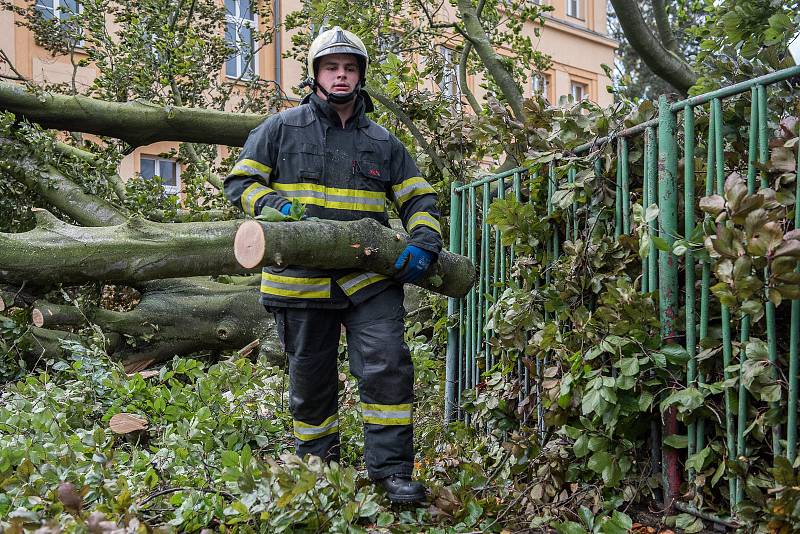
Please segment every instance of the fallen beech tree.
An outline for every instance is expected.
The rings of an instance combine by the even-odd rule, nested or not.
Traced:
[[[62,340],[73,340],[81,329],[91,325],[102,330],[106,352],[130,365],[142,367],[178,355],[241,349],[261,339],[261,355],[274,356],[280,352],[271,318],[258,303],[258,288],[252,285],[219,283],[190,277],[255,273],[261,265],[299,265],[321,268],[357,268],[394,276],[394,261],[405,245],[406,236],[370,220],[347,222],[312,220],[270,223],[235,220],[203,222],[157,222],[132,214],[137,210],[112,167],[98,173],[99,155],[53,140],[44,152],[51,154],[41,162],[37,152],[42,134],[14,126],[0,136],[0,172],[3,178],[23,185],[41,205],[34,209],[36,226],[25,232],[0,234],[0,308],[27,308],[38,298],[32,310],[33,357],[59,357]],[[170,108],[143,103],[113,103],[80,96],[31,93],[20,87],[0,82],[0,105],[46,127],[117,137],[133,145],[169,140],[241,145],[249,133],[264,117],[176,107]],[[469,290],[476,274],[469,259],[444,252],[419,286],[450,296],[462,297]],[[107,283],[137,288],[142,298],[132,310],[122,312],[103,308],[96,296],[78,306],[57,304],[58,292],[47,293],[60,287],[72,292],[84,290],[70,287],[85,284],[98,289]],[[115,198],[99,198],[84,182],[81,167],[96,179],[106,173]],[[229,217],[225,209],[201,215],[187,210],[181,217]],[[235,241],[240,225],[239,242],[250,255],[240,266]],[[71,224],[51,214],[49,207],[78,224]],[[147,208],[156,218],[175,217]],[[207,204],[201,196],[200,205],[221,206],[218,201]],[[16,290],[24,287],[24,299]]]
[[[138,287],[142,294],[140,302],[130,311],[114,311],[92,306],[61,305],[38,300],[32,311],[32,321],[36,327],[50,329],[96,325],[106,334],[115,334],[106,351],[128,365],[133,362],[145,360],[159,362],[177,355],[206,351],[237,350],[256,339],[260,340],[262,354],[277,362],[282,351],[275,330],[273,317],[258,303],[258,288],[241,285],[223,284],[199,278],[150,281]]]
[[[359,268],[391,276],[396,273],[394,262],[405,246],[405,237],[371,219],[348,222],[319,220],[290,222],[222,221],[203,223],[159,223],[136,218],[116,226],[82,227],[64,223],[45,210],[36,210],[37,226],[31,231],[16,234],[0,233],[0,279],[13,283],[26,282],[41,286],[102,281],[132,284],[143,281],[175,277],[242,273],[262,265],[298,265],[317,268]],[[428,275],[416,285],[448,296],[461,297],[467,293],[474,280],[474,267],[467,258],[443,251],[437,264],[432,267]]]

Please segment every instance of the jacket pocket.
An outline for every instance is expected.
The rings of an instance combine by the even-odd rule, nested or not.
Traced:
[[[299,182],[321,183],[324,166],[324,157],[322,147],[309,143],[300,143],[283,153],[281,159],[281,176],[292,178],[293,177]]]

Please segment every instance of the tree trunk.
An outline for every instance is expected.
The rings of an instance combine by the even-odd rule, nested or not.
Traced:
[[[234,240],[241,221],[225,221],[201,223],[157,223],[134,218],[121,225],[91,228],[74,226],[61,221],[45,210],[36,210],[37,227],[30,231],[16,234],[0,233],[0,279],[12,283],[27,283],[42,286],[58,283],[74,284],[92,281],[121,282],[134,285],[139,282],[173,277],[243,273],[248,271],[238,264],[234,254]],[[396,273],[394,262],[405,246],[405,237],[368,218],[353,222],[311,221],[268,223],[248,221],[241,226],[256,229],[255,237],[267,240],[260,259],[246,265],[296,265],[314,268],[359,268],[391,276]],[[432,267],[430,275],[417,285],[445,295],[459,297],[467,293],[474,280],[474,267],[467,258],[443,251],[436,266]]]
[[[666,81],[685,95],[696,82],[697,75],[688,63],[666,48],[662,43],[653,33],[643,18],[637,2],[630,0],[610,0],[626,37],[631,45],[655,74]]]
[[[98,325],[112,341],[108,347],[108,353],[128,365],[136,362],[155,363],[180,355],[212,350],[238,350],[259,338],[262,350],[276,363],[283,353],[276,332],[273,318],[258,301],[259,293],[257,288],[239,285],[224,284],[202,279],[172,279],[149,282],[142,285],[142,299],[132,311],[122,312],[93,307],[80,309],[74,306],[61,305],[38,301],[31,316],[36,327],[48,329],[47,339],[54,337],[53,329],[68,326]]]
[[[523,95],[513,76],[502,63],[501,57],[493,45],[481,24],[478,13],[471,0],[457,0],[456,4],[464,25],[465,37],[470,41],[511,108],[516,119],[520,122],[524,122]]]
[[[315,221],[282,222],[276,223],[251,220],[243,223],[237,233],[234,247],[237,260],[245,267],[299,265],[315,268],[357,268],[389,276],[397,274],[394,263],[405,247],[407,237],[381,225],[372,219],[363,219],[350,222]],[[451,297],[463,297],[473,285],[475,272],[472,262],[466,257],[442,251],[436,264],[431,267],[425,277],[414,285]]]
[[[113,137],[124,141],[135,147],[151,144],[158,141],[179,141],[236,146],[242,146],[250,131],[263,121],[267,116],[253,114],[239,114],[196,108],[162,106],[138,101],[124,103],[110,102],[79,95],[69,96],[45,92],[37,94],[28,91],[25,86],[6,82],[0,82],[0,108],[22,116],[47,128],[81,132]]]
[[[36,210],[37,226],[33,230],[22,233],[0,233],[0,279],[12,283],[28,282],[38,286],[57,283],[74,284],[90,281],[118,281],[130,284],[148,280],[187,276],[244,273],[233,256],[233,239],[240,221],[226,221],[199,223],[157,223],[134,218],[121,225],[89,228],[75,226],[62,222],[45,210]]]

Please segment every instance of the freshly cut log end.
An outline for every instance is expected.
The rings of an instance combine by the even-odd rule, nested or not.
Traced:
[[[43,327],[45,322],[44,317],[42,311],[37,308],[32,311],[32,323],[37,327]]]
[[[239,264],[245,268],[249,269],[254,268],[260,265],[264,257],[266,249],[266,243],[265,234],[260,223],[254,220],[247,220],[239,228],[235,236],[234,245],[234,255]]]
[[[127,434],[140,431],[147,429],[148,425],[147,419],[138,415],[127,413],[117,413],[109,421],[109,426],[111,430],[117,434]]]

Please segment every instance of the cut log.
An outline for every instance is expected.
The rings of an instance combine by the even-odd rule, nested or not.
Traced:
[[[105,101],[79,95],[70,96],[53,93],[31,93],[24,86],[0,81],[0,108],[22,116],[47,128],[88,133],[120,139],[135,147],[151,144],[158,141],[181,141],[234,146],[242,146],[250,131],[265,119],[264,115],[235,113],[196,108],[165,106],[139,101],[121,103]]]
[[[371,219],[362,219],[357,221],[347,222],[316,220],[292,222],[268,222],[249,220],[242,224],[236,234],[234,249],[237,261],[246,268],[270,265],[279,267],[293,265],[315,268],[356,268],[389,276],[398,273],[393,264],[407,245],[406,236],[383,226]],[[465,296],[474,283],[475,270],[471,261],[463,256],[442,251],[437,262],[416,285],[444,295],[459,298]]]

